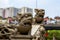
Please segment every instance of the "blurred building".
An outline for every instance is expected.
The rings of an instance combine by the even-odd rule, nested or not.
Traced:
[[[47,24],[47,22],[49,19],[49,17],[45,17],[44,20],[44,24]]]
[[[33,13],[33,9],[31,8],[25,7],[23,7],[19,9],[18,13],[23,13],[21,14],[28,13]]]
[[[10,8],[5,8],[5,16],[4,14],[5,18],[16,16],[18,12],[18,9],[13,7],[8,7]]]
[[[31,8],[26,7],[18,8],[13,7],[9,7],[7,8],[0,8],[0,16],[2,16],[4,18],[12,17],[17,15],[17,13],[23,13],[21,14],[26,13],[33,13],[33,9]]]
[[[45,17],[44,20],[45,21],[49,20],[49,17]]]
[[[3,17],[4,9],[2,8],[0,8],[0,16]]]
[[[56,20],[48,17],[45,17],[44,20],[44,24],[55,24],[56,22]]]
[[[58,16],[54,17],[55,21],[56,19],[56,24],[60,24],[60,17]]]

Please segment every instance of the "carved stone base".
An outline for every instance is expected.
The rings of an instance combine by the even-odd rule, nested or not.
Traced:
[[[33,37],[30,35],[15,35],[17,36],[13,36],[12,39],[13,40],[32,40]]]

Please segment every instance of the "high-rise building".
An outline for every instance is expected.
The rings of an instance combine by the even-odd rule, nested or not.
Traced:
[[[2,8],[0,8],[0,16],[3,17],[3,15],[4,11],[3,13],[4,9]]]
[[[5,8],[5,18],[10,17],[16,16],[18,11],[18,9],[13,7],[8,7],[10,8]]]
[[[18,13],[23,13],[21,14],[28,13],[33,13],[33,9],[31,8],[25,7],[23,7],[19,9]]]
[[[12,17],[17,15],[17,13],[23,13],[21,14],[28,13],[33,13],[33,9],[31,8],[26,7],[18,8],[13,7],[9,7],[7,8],[0,8],[0,16],[2,16],[4,18]]]

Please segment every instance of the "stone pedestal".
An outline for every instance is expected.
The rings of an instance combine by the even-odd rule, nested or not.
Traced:
[[[15,35],[17,36],[13,36],[11,40],[32,40],[33,37],[30,35]]]

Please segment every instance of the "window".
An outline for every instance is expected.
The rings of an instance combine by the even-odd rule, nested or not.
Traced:
[[[18,12],[21,12],[21,9],[19,9]]]
[[[32,12],[32,9],[28,8],[27,7],[27,12]]]

